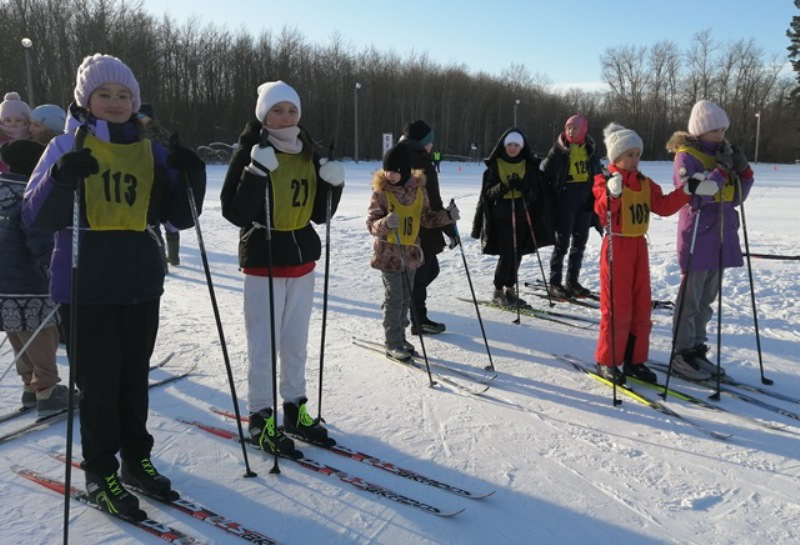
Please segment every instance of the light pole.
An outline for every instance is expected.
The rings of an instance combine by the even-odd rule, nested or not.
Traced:
[[[357,82],[355,83],[354,100],[354,126],[355,138],[354,159],[357,164],[359,160],[359,146],[358,113],[358,92],[361,87],[361,83]]]
[[[514,125],[516,128],[517,124],[517,108],[520,103],[520,99],[516,99],[514,104],[513,117]]]
[[[31,107],[35,106],[35,103],[33,87],[32,72],[30,49],[32,48],[33,44],[32,40],[26,37],[21,40],[21,44],[25,51],[25,58],[27,74],[28,99],[28,103]]]
[[[755,114],[757,120],[756,135],[755,145],[754,164],[758,164],[759,143],[760,133],[760,111]]]

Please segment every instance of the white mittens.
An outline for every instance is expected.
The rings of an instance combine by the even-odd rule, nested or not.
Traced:
[[[336,161],[330,161],[326,158],[322,158],[320,161],[319,175],[322,180],[335,187],[341,186],[344,182],[344,169],[340,163]]]
[[[257,145],[251,148],[251,162],[248,169],[255,174],[262,176],[266,176],[268,171],[274,171],[280,166],[276,156],[274,148],[271,146],[261,147]]]
[[[622,175],[618,172],[614,172],[609,178],[607,182],[607,188],[609,192],[612,197],[617,198],[621,195],[623,186],[623,180]]]

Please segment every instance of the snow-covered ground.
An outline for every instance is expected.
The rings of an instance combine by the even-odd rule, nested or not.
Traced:
[[[800,543],[800,422],[723,395],[720,405],[730,411],[784,424],[787,432],[772,431],[737,418],[669,398],[668,406],[685,417],[734,437],[726,441],[712,439],[689,426],[626,398],[620,408],[611,406],[610,389],[555,359],[550,353],[569,353],[592,362],[597,333],[524,317],[520,326],[507,311],[480,309],[498,375],[484,396],[472,396],[447,386],[428,387],[426,377],[352,345],[354,336],[381,341],[381,275],[369,267],[372,241],[364,221],[374,163],[348,163],[344,197],[331,227],[332,253],[322,412],[334,436],[343,444],[476,493],[496,490],[493,496],[480,500],[465,499],[311,447],[302,448],[307,456],[448,511],[466,508],[454,518],[440,518],[356,489],[334,477],[325,477],[283,460],[279,477],[271,474],[272,460],[248,450],[257,478],[245,479],[240,446],[176,421],[180,416],[234,429],[232,423],[209,412],[208,406],[231,407],[225,368],[194,232],[182,233],[181,266],[171,269],[162,303],[162,319],[155,359],[176,351],[167,369],[152,372],[154,380],[196,365],[193,376],[151,392],[150,432],[156,437],[153,455],[158,467],[185,496],[288,544],[681,543]],[[60,543],[62,503],[58,495],[11,473],[10,466],[18,463],[60,477],[64,468],[46,452],[64,448],[64,422],[0,446],[0,543]],[[797,261],[752,260],[764,365],[776,391],[800,398]],[[242,312],[242,276],[237,268],[237,229],[221,218],[218,194],[226,167],[209,167],[209,188],[201,222],[239,397],[246,392],[246,348]],[[479,374],[488,360],[472,304],[458,299],[470,296],[459,249],[441,254],[441,275],[429,290],[430,317],[447,325],[447,333],[426,339],[427,353],[440,363]],[[756,164],[757,181],[745,208],[752,252],[800,254],[800,166]],[[725,273],[723,301],[723,364],[731,376],[755,384],[761,383],[746,267]],[[73,502],[71,514],[70,542],[84,544],[160,543],[159,539]],[[675,254],[676,217],[653,219],[650,230],[653,295],[660,299],[674,299],[680,280]],[[441,181],[443,199],[456,198],[462,211],[460,230],[468,235],[480,185],[481,166],[443,163]],[[212,542],[236,544],[243,541],[163,505],[142,501],[150,516]],[[319,262],[307,374],[312,414],[317,414],[323,261]],[[466,256],[479,299],[489,297],[496,258],[481,255],[478,241],[465,237]],[[650,358],[666,362],[670,346],[669,316],[655,311]],[[592,233],[584,265],[582,282],[597,290],[599,235]],[[18,404],[22,386],[12,370],[0,386],[0,413]],[[669,187],[671,164],[648,162],[641,170]],[[535,258],[525,258],[521,271],[525,281],[541,277]],[[708,391],[675,378],[671,385],[704,398]],[[753,394],[760,399],[800,414],[800,406]],[[597,311],[561,304],[558,311],[589,314]],[[26,421],[29,416],[0,425],[0,435]],[[0,358],[3,369],[12,361],[10,353]],[[76,455],[80,457],[79,434],[75,429]],[[540,255],[547,267],[548,248]]]

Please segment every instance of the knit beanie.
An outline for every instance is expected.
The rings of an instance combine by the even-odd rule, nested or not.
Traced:
[[[508,133],[504,139],[503,146],[506,146],[510,144],[515,143],[519,145],[520,147],[524,147],[524,142],[525,144],[524,138],[522,134],[516,131],[513,131]]]
[[[41,123],[50,130],[58,134],[65,132],[66,116],[66,112],[61,108],[54,104],[44,104],[34,108],[31,112],[31,120]]]
[[[607,155],[610,161],[613,162],[626,151],[635,148],[643,151],[643,142],[639,135],[634,131],[615,123],[610,123],[603,131],[605,144],[607,151]]]
[[[266,115],[275,104],[286,101],[291,103],[298,109],[298,122],[301,114],[301,104],[299,96],[295,89],[281,80],[262,83],[257,89],[258,97],[255,112],[257,118],[261,123],[265,122]]]
[[[91,94],[99,87],[108,83],[123,85],[130,91],[133,97],[133,111],[137,112],[140,107],[140,90],[138,82],[130,68],[118,58],[108,55],[98,53],[85,57],[78,68],[74,96],[77,105],[88,109]]]
[[[411,161],[408,147],[402,143],[398,143],[387,151],[383,158],[383,170],[387,171],[400,173],[401,177],[400,183],[403,184],[408,181],[411,175]]]
[[[0,120],[13,115],[30,118],[31,110],[28,104],[20,99],[20,95],[16,92],[12,92],[5,93],[4,100],[0,104]]]
[[[567,141],[571,143],[580,144],[584,142],[588,129],[588,120],[585,116],[578,114],[569,117],[565,124],[565,129],[568,125],[572,125],[577,128],[577,134],[571,138],[567,135]]]
[[[16,141],[7,142],[0,146],[0,160],[9,167],[9,172],[30,177],[39,160],[44,151],[45,146],[37,142],[30,140],[14,140]]]
[[[431,127],[424,120],[416,120],[405,125],[403,132],[404,135],[407,139],[415,141],[419,146],[424,147],[431,143],[434,138],[434,133]]]
[[[730,125],[729,119],[725,111],[713,102],[706,100],[699,100],[692,108],[688,124],[688,131],[691,136],[699,136],[711,131],[723,128],[727,130]]]

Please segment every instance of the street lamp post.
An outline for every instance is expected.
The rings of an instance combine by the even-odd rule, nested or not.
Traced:
[[[516,128],[517,124],[517,108],[520,103],[520,99],[516,99],[514,104],[513,117],[514,125]]]
[[[35,103],[33,87],[32,71],[30,51],[33,45],[32,40],[26,37],[21,40],[21,44],[25,51],[25,57],[27,76],[28,98],[28,103],[31,107],[35,106]]]
[[[755,146],[754,163],[758,165],[759,142],[760,136],[760,118],[761,120],[760,111],[755,114],[757,120],[756,135]]]
[[[361,83],[355,82],[354,101],[354,123],[355,129],[354,128],[355,135],[354,133],[355,140],[354,159],[357,164],[359,160],[359,138],[358,115],[358,92],[361,87]]]

